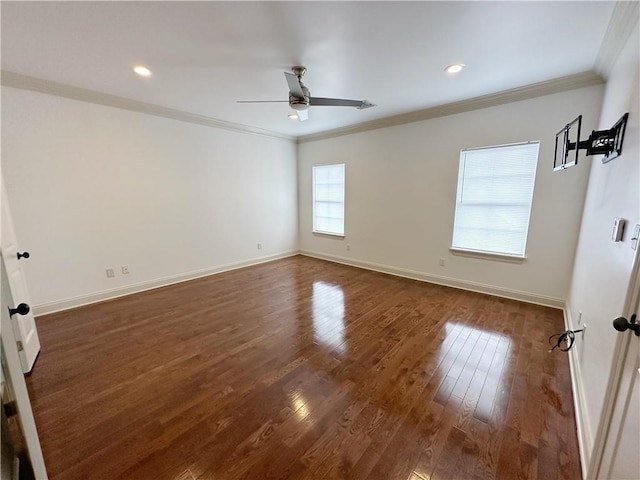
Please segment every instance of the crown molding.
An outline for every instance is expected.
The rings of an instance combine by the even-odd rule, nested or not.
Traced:
[[[3,86],[38,92],[101,105],[137,112],[205,126],[273,138],[295,143],[297,138],[264,129],[243,125],[214,118],[148,103],[86,89],[3,70],[1,74],[1,82]]]
[[[604,83],[602,76],[591,71],[571,75],[491,94],[411,112],[362,123],[350,126],[313,134],[298,137],[299,144],[378,129],[431,119],[515,102],[566,91]]]
[[[607,79],[618,56],[634,29],[637,28],[640,15],[640,3],[637,1],[618,1],[616,2],[594,65],[595,71]]]
[[[603,76],[592,71],[580,73],[500,92],[407,113],[313,134],[296,137],[289,136],[268,130],[257,128],[178,110],[46,80],[6,71],[1,71],[1,85],[38,92],[111,107],[118,108],[205,126],[273,138],[299,144],[415,122],[491,107],[565,91],[604,83]]]

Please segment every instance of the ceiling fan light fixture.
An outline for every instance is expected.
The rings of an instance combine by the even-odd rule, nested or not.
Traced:
[[[134,72],[140,76],[144,77],[148,77],[151,76],[151,72],[147,67],[140,65],[138,65],[133,68]]]
[[[460,72],[465,66],[466,65],[461,63],[458,63],[449,65],[445,68],[445,72],[449,74],[456,74]]]

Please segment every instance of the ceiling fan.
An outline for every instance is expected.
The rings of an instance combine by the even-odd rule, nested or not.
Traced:
[[[291,108],[295,110],[300,121],[305,121],[308,117],[308,110],[309,106],[343,106],[354,107],[358,109],[364,109],[376,106],[366,100],[355,100],[331,98],[312,97],[309,90],[301,80],[307,69],[302,66],[295,66],[291,69],[293,73],[284,72],[289,88],[289,98],[288,102]],[[276,100],[270,101],[239,101],[236,103],[261,103],[284,102],[288,100]]]

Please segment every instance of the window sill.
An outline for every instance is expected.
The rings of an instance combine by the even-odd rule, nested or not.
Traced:
[[[344,239],[346,235],[342,234],[338,234],[326,232],[316,231],[312,231],[312,234],[316,236],[330,238],[340,239]]]
[[[468,250],[456,248],[451,247],[449,250],[453,255],[473,258],[477,258],[489,260],[496,261],[511,263],[515,263],[519,264],[524,262],[528,258],[525,256],[520,256],[505,254],[500,254],[496,253],[472,250]]]

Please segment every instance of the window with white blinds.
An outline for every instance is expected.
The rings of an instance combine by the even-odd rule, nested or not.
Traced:
[[[460,156],[457,193],[452,248],[456,249],[521,257],[525,257],[525,252],[539,147],[539,141],[530,143],[462,150]]]
[[[344,214],[345,184],[345,164],[334,164],[330,165],[313,166],[313,231],[317,233],[340,235],[344,235]]]

